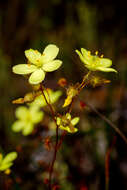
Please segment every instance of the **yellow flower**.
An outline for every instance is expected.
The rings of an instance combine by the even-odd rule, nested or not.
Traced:
[[[17,153],[15,152],[10,152],[12,153],[8,153],[3,159],[3,155],[1,153],[0,156],[0,171],[5,171],[6,174],[9,174],[9,170],[10,172],[9,168],[13,165],[13,161],[17,158]]]
[[[44,50],[42,54],[39,51],[31,49],[25,51],[25,55],[29,61],[28,64],[21,64],[17,65],[12,68],[13,72],[17,74],[21,74],[23,75],[32,73],[29,78],[29,83],[33,84],[37,84],[41,83],[44,79],[45,77],[45,73],[47,72],[51,72],[56,70],[61,66],[62,62],[61,60],[54,60],[56,57],[59,51],[59,49],[56,45],[50,44]]]
[[[112,64],[112,61],[110,59],[104,58],[102,57],[104,56],[99,57],[98,55],[97,57],[98,52],[95,53],[95,55],[91,55],[91,52],[86,50],[87,49],[81,48],[81,52],[77,50],[76,51],[76,52],[79,56],[81,61],[84,63],[85,67],[89,69],[91,71],[96,71],[111,72],[118,72],[115,69],[111,68],[110,68]]]
[[[56,102],[62,94],[63,93],[59,90],[57,91],[53,91],[50,89],[46,89],[48,90],[44,90],[44,93],[46,98],[48,102],[52,104]],[[47,105],[46,101],[45,100],[43,95],[39,95],[41,96],[37,96],[33,102],[32,101],[31,105],[40,106],[38,107],[43,107]]]
[[[63,117],[57,117],[56,121],[57,119],[57,124],[61,130],[65,130],[69,132],[70,133],[74,133],[78,131],[78,129],[74,127],[79,121],[80,118],[78,117],[74,117],[76,118],[71,119],[71,117],[70,113],[66,113],[68,114],[61,116]]]
[[[44,115],[42,111],[41,112],[37,106],[31,106],[28,108],[24,106],[21,106],[16,109],[16,113],[15,113],[18,120],[14,122],[12,126],[12,130],[15,132],[19,132],[22,131],[23,135],[26,135],[24,136],[31,134],[34,128],[34,125],[38,123],[42,120]]]

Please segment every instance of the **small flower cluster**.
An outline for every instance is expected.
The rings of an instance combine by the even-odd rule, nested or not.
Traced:
[[[30,49],[25,51],[25,55],[29,63],[25,64],[20,64],[12,67],[14,68],[12,69],[14,73],[23,75],[30,74],[29,81],[30,84],[35,85],[39,84],[44,80],[46,72],[51,72],[56,70],[62,65],[62,61],[58,59],[55,59],[58,54],[59,50],[57,46],[53,44],[49,44],[44,50],[42,54],[37,50]],[[55,92],[50,89],[48,89],[43,91],[44,94],[39,94],[36,98],[30,97],[29,99],[33,100],[31,104],[29,102],[28,107],[22,106],[16,109],[16,115],[17,119],[12,126],[12,130],[16,132],[22,131],[23,135],[27,135],[31,134],[34,128],[35,127],[33,126],[43,120],[44,114],[40,109],[41,108],[47,105],[47,103],[52,104],[57,101],[62,94],[61,90]],[[115,69],[111,68],[112,63],[111,59],[103,58],[103,56],[99,57],[97,52],[96,51],[95,55],[91,55],[91,52],[83,48],[81,48],[81,52],[77,50],[76,51],[76,52],[79,56],[80,60],[83,62],[85,67],[91,71],[115,72],[117,72]],[[77,128],[74,128],[74,124],[75,125],[79,122],[79,118],[77,117],[73,119],[71,119],[71,115],[68,113],[61,117],[57,117],[57,125],[59,125],[59,128],[67,131],[71,133],[77,131]],[[78,89],[77,87],[72,85],[67,90],[67,97],[64,102],[63,107],[65,107],[71,104],[73,99],[78,93]],[[19,99],[13,102],[18,102],[22,103],[26,102],[28,95],[23,99]],[[62,86],[66,85],[64,84],[62,83]],[[93,82],[96,83],[95,79]],[[66,82],[64,78],[64,83]],[[61,80],[59,83],[60,83],[61,86]]]
[[[11,129],[15,132],[19,132],[21,131],[24,136],[28,135],[32,133],[35,125],[42,121],[44,117],[44,113],[41,109],[45,106],[49,105],[49,108],[51,105],[51,111],[53,110],[52,105],[61,97],[62,93],[60,90],[55,91],[48,89],[42,88],[42,83],[45,78],[46,72],[51,72],[57,70],[62,65],[62,61],[56,58],[60,49],[54,44],[49,44],[44,50],[42,54],[37,50],[30,49],[25,51],[25,55],[27,59],[27,64],[20,64],[15,66],[14,65],[12,69],[14,73],[24,75],[30,74],[29,83],[34,87],[35,91],[27,94],[22,98],[12,101],[17,104],[17,103],[21,104],[23,103],[27,103],[27,106],[21,106],[17,108],[15,113],[17,120],[13,124]],[[95,55],[91,55],[91,52],[81,47],[81,52],[76,49],[76,52],[86,68],[90,71],[116,72],[118,72],[115,69],[111,68],[112,63],[111,59],[103,58],[103,56],[99,57],[97,51]],[[56,125],[62,130],[64,130],[70,133],[74,133],[79,130],[74,126],[79,122],[80,118],[77,117],[72,118],[71,113],[71,108],[67,113],[62,115],[57,113],[54,117],[54,121],[56,121]],[[74,98],[78,95],[80,91],[84,86],[89,74],[83,77],[83,80],[81,84],[77,83],[76,85],[72,85],[68,87],[67,91],[67,97],[64,102],[63,107],[71,106]],[[13,161],[17,158],[17,152],[12,152],[8,154],[3,158],[3,154],[0,154],[0,171],[5,171],[6,175],[7,174],[11,173],[9,168],[13,165]],[[108,83],[109,81],[104,79],[104,80],[93,76],[89,82],[94,86],[103,83]],[[66,87],[67,83],[66,79],[61,78],[58,83],[62,87]]]

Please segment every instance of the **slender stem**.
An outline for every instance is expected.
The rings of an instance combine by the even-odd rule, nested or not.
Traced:
[[[68,109],[68,113],[71,113],[74,103],[75,99],[77,98],[81,91],[88,83],[87,78],[88,80],[88,78],[91,73],[91,71],[89,71],[83,78],[82,83],[81,81],[81,85],[80,83],[79,86],[77,88],[78,92],[76,96],[74,97],[73,98],[71,103]]]
[[[59,149],[63,141],[65,136],[67,133],[67,131],[64,131],[62,134],[58,144],[57,149]]]
[[[110,161],[110,157],[113,147],[114,146],[116,141],[116,137],[115,136],[112,142],[111,147],[109,147],[106,153],[105,160],[105,190],[109,190],[109,173]]]
[[[79,88],[80,91],[84,86],[84,85],[86,82],[86,81],[91,73],[91,71],[89,71],[83,78],[82,82],[81,83],[78,88]]]
[[[54,122],[56,123],[55,114],[55,112],[52,106],[48,100],[47,99],[45,95],[44,90],[46,90],[42,85],[40,88],[44,97],[45,100],[52,114]]]
[[[126,144],[127,144],[127,139],[123,133],[121,132],[119,128],[117,128],[117,126],[113,123],[106,117],[98,111],[98,110],[88,103],[86,103],[87,106],[91,108],[91,110],[92,110],[102,119],[107,123],[110,125],[108,126],[111,126],[116,132],[117,133],[119,134]]]
[[[48,101],[45,95],[44,90],[45,89],[46,90],[42,85],[40,88],[41,90],[45,100],[52,114],[52,117],[56,125],[56,140],[54,149],[54,153],[52,161],[49,172],[49,187],[48,185],[49,190],[53,189],[52,188],[52,183],[51,183],[53,171],[54,165],[56,158],[57,152],[58,148],[57,150],[58,144],[58,126],[56,121],[55,112],[52,106]]]
[[[54,153],[52,161],[50,168],[49,175],[49,190],[51,190],[52,184],[51,183],[53,171],[54,166],[56,158],[58,147],[57,149],[58,145],[58,126],[57,124],[56,131],[56,141],[54,149]]]

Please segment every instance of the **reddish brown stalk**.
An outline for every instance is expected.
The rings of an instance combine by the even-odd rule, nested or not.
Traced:
[[[105,158],[105,190],[108,190],[109,188],[109,171],[110,157],[111,153],[113,149],[113,145],[114,146],[116,141],[116,137],[114,137],[113,141],[110,148],[107,150]]]
[[[121,132],[119,128],[106,117],[102,114],[95,108],[90,104],[85,102],[88,107],[93,111],[103,120],[108,124],[109,124],[109,126],[113,128],[115,130],[117,134],[119,134],[126,144],[127,144],[127,139],[123,133]]]
[[[58,151],[63,141],[65,136],[67,133],[67,131],[64,131],[62,134],[57,147],[57,149]]]
[[[58,148],[57,150],[58,142],[58,126],[56,120],[56,115],[54,110],[52,106],[48,101],[44,93],[44,89],[45,89],[42,85],[40,88],[44,97],[45,100],[52,114],[52,117],[56,125],[56,140],[54,150],[53,160],[52,161],[49,172],[49,185],[48,186],[49,190],[53,189],[52,188],[52,185],[51,180],[52,182],[52,177],[54,165],[56,158],[57,152]]]
[[[54,153],[52,162],[50,167],[49,176],[49,190],[53,189],[52,188],[52,184],[51,183],[53,171],[54,165],[56,158],[57,152],[58,148],[57,150],[58,144],[58,124],[56,127],[56,141],[54,149]]]
[[[71,113],[74,103],[75,99],[77,98],[81,91],[89,82],[90,81],[86,81],[88,77],[89,75],[88,74],[86,75],[87,77],[84,77],[82,83],[81,81],[81,85],[80,83],[78,87],[77,86],[78,92],[78,94],[73,98],[68,110],[68,113]],[[89,72],[89,74],[90,74],[90,73]]]

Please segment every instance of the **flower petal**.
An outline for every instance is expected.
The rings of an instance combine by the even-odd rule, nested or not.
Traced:
[[[41,96],[37,96],[35,99],[30,105],[33,106],[43,107],[47,105],[47,104],[43,96],[44,95],[39,95]]]
[[[58,127],[62,130],[65,130],[70,133],[74,133],[78,131],[78,129],[77,128],[73,128],[73,130],[71,130],[69,126],[64,127],[61,125]]]
[[[79,50],[74,51],[79,55],[81,61],[84,63],[84,58],[82,54],[81,54]]]
[[[51,94],[49,94],[50,99],[51,103],[52,104],[56,102],[62,94],[62,91],[58,90],[59,91],[51,92]]]
[[[6,164],[10,162],[11,162],[17,158],[17,153],[15,152],[11,152],[9,153],[5,156],[5,157],[2,162],[2,164]]]
[[[28,115],[29,111],[28,111],[27,107],[23,106],[21,106],[17,108],[15,114],[18,119],[25,120]]]
[[[12,163],[6,163],[8,164],[4,164],[0,166],[0,171],[3,171],[9,168],[14,164]]]
[[[43,56],[46,61],[51,61],[56,58],[57,55],[59,51],[59,48],[55,45],[51,44],[49,45],[45,48],[43,52]]]
[[[66,113],[66,118],[69,120],[71,120],[71,114],[70,113]]]
[[[81,48],[81,52],[82,52],[84,58],[88,60],[86,61],[89,61],[91,57],[90,53],[88,52],[90,51],[85,50],[87,49]]]
[[[38,65],[39,62],[41,58],[41,53],[39,51],[31,49],[25,51],[25,55],[30,62],[36,65]]]
[[[58,126],[59,124],[60,126],[61,120],[61,118],[59,117],[57,117],[56,121]]]
[[[72,125],[75,125],[79,122],[80,118],[78,117],[76,117],[72,119],[71,122]]]
[[[116,72],[117,74],[117,71],[115,69],[111,68],[101,67],[97,67],[96,71],[97,70],[105,72]]]
[[[33,84],[37,84],[41,83],[44,79],[45,78],[45,74],[43,70],[42,69],[38,69],[32,73],[29,79],[29,83]]]
[[[12,130],[15,132],[17,132],[21,131],[24,126],[25,123],[17,120],[17,121],[14,122],[12,126]]]
[[[62,61],[59,60],[55,60],[44,64],[42,68],[43,68],[43,70],[47,72],[51,72],[56,70],[61,66],[62,62]]]
[[[112,65],[112,61],[110,59],[104,58],[100,58],[100,63],[101,65],[99,66],[106,67],[110,67]]]
[[[34,125],[30,122],[29,122],[25,124],[27,125],[25,126],[24,127],[24,128],[22,132],[24,136],[26,136],[32,133],[33,129],[34,129]]]
[[[30,113],[32,122],[34,123],[38,123],[43,119],[44,113],[43,112],[39,110],[39,107],[35,105],[36,106],[31,106],[30,109]]]
[[[35,71],[37,68],[35,65],[22,64],[18,64],[20,65],[13,66],[12,71],[17,74],[21,74],[26,75],[24,74],[29,74]]]
[[[53,92],[52,90],[50,94],[50,91],[47,95],[47,91],[44,90],[44,93],[48,102],[52,104],[56,102],[62,94],[62,92],[58,90],[58,91]],[[37,96],[33,102],[32,101],[31,106],[36,106],[43,107],[47,105],[46,101],[45,100],[43,95],[39,95],[41,96]],[[50,102],[49,100],[50,97]]]

